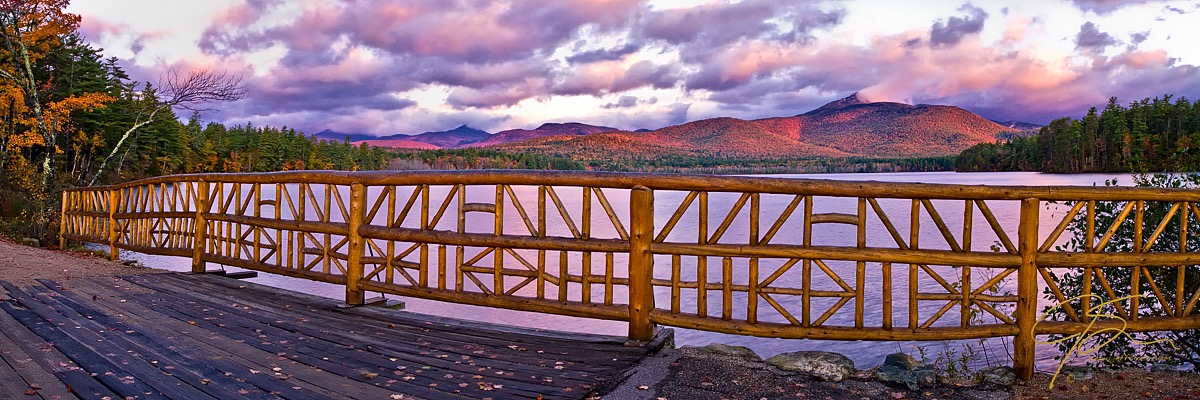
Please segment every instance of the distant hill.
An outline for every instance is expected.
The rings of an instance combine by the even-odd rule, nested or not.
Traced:
[[[356,142],[371,139],[380,139],[377,137],[372,135],[360,133],[344,133],[327,129],[312,135],[319,140],[323,140],[340,142],[346,140],[348,136],[351,142]]]
[[[356,141],[352,143],[356,145],[361,143],[365,143],[373,146],[386,147],[398,149],[408,149],[431,150],[442,148],[436,145],[407,139],[377,139],[371,139]]]
[[[1043,125],[1019,121],[1001,121],[991,120],[1000,125],[1010,128],[1022,131],[1036,131],[1040,129]]]
[[[475,147],[489,146],[552,136],[580,136],[617,130],[610,127],[589,125],[581,123],[570,122],[568,123],[546,123],[535,129],[510,129],[493,134],[463,125],[448,131],[427,132],[415,135],[399,134],[379,137],[357,134],[350,134],[352,140],[355,144],[364,142],[373,145],[397,148],[424,149]],[[319,137],[339,140],[343,140],[347,134],[325,130],[319,133]]]
[[[451,130],[427,132],[415,135],[401,134],[396,134],[385,136],[375,136],[363,134],[348,134],[327,130],[321,132],[315,135],[319,138],[342,140],[349,135],[354,144],[364,143],[377,146],[408,149],[433,149],[462,147],[483,140],[491,135],[487,132],[463,125]]]
[[[446,131],[431,132],[427,132],[412,136],[407,139],[428,144],[441,148],[455,148],[478,142],[489,137],[491,134],[487,132],[469,127],[466,125],[462,125],[454,129]],[[390,139],[399,139],[396,134],[390,137]]]
[[[617,129],[609,127],[570,122],[571,123],[546,123],[533,130],[521,129],[515,129],[498,132],[485,139],[470,145],[474,146],[489,146],[522,141],[544,137],[557,136],[580,136],[605,132],[616,131]]]
[[[888,102],[871,102],[854,94],[798,116],[747,120],[723,117],[696,121],[647,132],[620,131],[576,136],[549,136],[518,142],[500,143],[497,147],[517,151],[530,151],[590,160],[649,160],[665,157],[777,158],[864,157],[919,157],[956,155],[974,144],[996,141],[997,134],[1019,131],[995,123],[958,107],[934,105],[912,105]]]

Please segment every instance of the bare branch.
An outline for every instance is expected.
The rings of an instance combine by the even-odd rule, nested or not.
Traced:
[[[163,94],[162,104],[191,111],[212,111],[205,106],[210,103],[240,100],[246,96],[246,90],[240,75],[232,75],[225,71],[217,72],[206,68],[181,75],[177,68],[170,68],[160,76],[160,89]]]
[[[191,111],[212,111],[205,105],[216,102],[235,101],[243,98],[247,92],[240,76],[208,69],[203,69],[182,74],[175,68],[169,68],[159,76],[158,98],[153,102],[144,102],[144,107],[135,112],[133,125],[121,136],[117,143],[104,159],[90,180],[88,185],[95,185],[114,159],[122,149],[125,143],[139,134],[141,128],[153,122],[157,115],[175,107]],[[125,159],[123,155],[116,165],[118,172]],[[128,148],[124,154],[128,155]]]

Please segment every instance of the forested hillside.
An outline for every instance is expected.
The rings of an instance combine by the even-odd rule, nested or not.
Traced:
[[[1061,118],[1042,128],[1034,137],[1017,138],[1001,143],[985,143],[968,148],[956,158],[955,169],[959,171],[1037,171],[1058,173],[1113,172],[1200,171],[1200,102],[1191,102],[1185,98],[1173,99],[1170,94],[1152,99],[1148,98],[1122,106],[1114,96],[1101,111],[1094,107],[1081,119]]]

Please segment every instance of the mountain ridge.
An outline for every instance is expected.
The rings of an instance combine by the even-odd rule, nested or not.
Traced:
[[[527,151],[583,159],[651,159],[655,157],[793,158],[866,157],[904,158],[954,155],[975,144],[996,141],[998,135],[1017,131],[990,121],[959,107],[952,106],[866,101],[856,93],[800,115],[749,120],[721,117],[699,120],[646,132],[617,131],[581,136],[555,136],[501,144],[493,147],[515,151]]]
[[[746,120],[729,117],[709,118],[651,130],[626,131],[609,127],[575,122],[549,122],[532,129],[510,129],[492,134],[463,125],[451,130],[409,135],[400,134],[360,140],[355,142],[409,149],[483,147],[566,156],[579,159],[602,158],[702,157],[747,158],[880,157],[900,158],[954,155],[968,147],[1018,134],[1018,129],[996,123],[956,106],[871,101],[857,92],[799,115]]]

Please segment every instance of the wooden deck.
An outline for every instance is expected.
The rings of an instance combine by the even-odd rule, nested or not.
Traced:
[[[113,398],[223,399],[312,398],[357,399],[462,398],[525,399],[580,399],[595,390],[620,382],[627,370],[655,347],[625,347],[622,337],[569,334],[480,324],[369,307],[342,309],[337,301],[214,276],[166,273],[123,277],[74,280],[67,285],[46,281],[41,285],[18,288],[5,282],[0,315],[0,398],[89,399]]]

